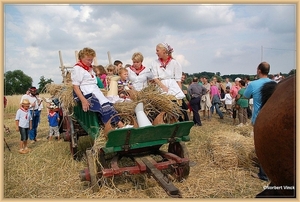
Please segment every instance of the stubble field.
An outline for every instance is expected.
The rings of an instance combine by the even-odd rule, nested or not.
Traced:
[[[61,141],[55,141],[49,144],[47,139],[48,133],[47,111],[45,107],[42,111],[40,124],[38,128],[38,135],[39,141],[33,144],[29,143],[29,147],[33,150],[27,154],[18,154],[20,135],[16,130],[15,121],[15,114],[18,108],[21,96],[7,96],[8,104],[4,111],[4,122],[5,126],[10,128],[10,134],[4,134],[4,138],[9,147],[4,144],[3,164],[4,166],[4,198],[36,198],[55,199],[70,198],[89,199],[93,198],[120,199],[137,198],[141,199],[152,198],[170,198],[152,177],[148,177],[144,175],[127,176],[110,179],[102,186],[98,192],[93,193],[87,182],[81,182],[79,176],[79,171],[88,166],[84,154],[80,161],[76,161],[71,157],[69,142]],[[233,124],[232,119],[226,114],[222,120],[214,113],[211,120],[202,120],[203,127],[192,127],[190,134],[190,141],[186,143],[188,149],[190,161],[196,163],[191,168],[190,173],[188,178],[182,182],[174,182],[174,184],[181,192],[183,198],[253,198],[269,183],[251,177],[250,173],[259,171],[255,164],[256,160],[254,150],[253,139],[250,135],[252,130],[251,126],[238,127]],[[93,141],[88,135],[79,139],[79,150],[83,155],[85,150],[93,145]],[[48,97],[41,93],[40,97]]]

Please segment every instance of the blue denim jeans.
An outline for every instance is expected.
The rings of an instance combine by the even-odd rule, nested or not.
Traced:
[[[21,141],[25,141],[29,139],[28,138],[29,128],[25,128],[19,127],[19,131],[21,136]]]
[[[220,118],[223,118],[223,114],[221,110],[219,108],[219,104],[217,103],[213,103],[210,109],[212,115],[214,111],[214,107],[216,109],[216,113],[218,114]]]
[[[37,128],[39,123],[40,117],[40,111],[36,110],[30,110],[30,112],[32,116],[32,128],[29,132],[29,139],[32,140],[36,140],[37,132]]]

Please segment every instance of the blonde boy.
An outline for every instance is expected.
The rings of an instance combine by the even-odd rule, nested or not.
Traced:
[[[19,131],[21,136],[20,146],[19,153],[21,154],[25,154],[29,152],[31,150],[27,147],[27,143],[29,131],[32,127],[32,117],[30,111],[28,110],[30,105],[30,101],[27,99],[23,99],[21,103],[21,107],[17,110],[15,119],[16,127],[16,131]]]

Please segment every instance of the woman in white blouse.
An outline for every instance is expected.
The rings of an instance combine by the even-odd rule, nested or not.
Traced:
[[[86,98],[85,95],[92,94],[96,97],[99,102],[101,106],[101,119],[104,124],[109,120],[111,116],[115,115],[118,112],[114,108],[112,104],[103,94],[100,89],[97,85],[97,78],[92,66],[93,61],[96,54],[94,50],[90,48],[85,48],[79,51],[78,56],[79,61],[76,63],[71,72],[71,77],[74,91],[81,102],[83,111],[87,111],[90,110],[91,104]],[[119,122],[119,117],[115,116],[118,117],[112,121],[117,123],[119,127],[123,127],[124,125],[120,120]]]
[[[173,59],[172,55],[173,49],[169,44],[165,43],[159,43],[156,47],[156,53],[158,57],[159,58],[154,61],[153,61],[151,65],[151,69],[154,75],[154,80],[156,84],[160,87],[162,91],[167,93],[168,94],[173,95],[178,99],[183,99],[185,96],[181,89],[181,85],[182,68],[179,62],[174,59]]]
[[[133,64],[129,67],[127,67],[128,71],[128,77],[131,82],[132,82],[134,90],[135,90],[139,91],[148,86],[148,81],[152,80],[153,78],[153,74],[150,69],[150,68],[143,66],[142,63],[144,58],[142,54],[139,52],[137,52],[132,55],[132,60]]]

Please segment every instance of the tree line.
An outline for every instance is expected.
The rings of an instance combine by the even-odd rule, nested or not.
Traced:
[[[22,70],[15,70],[13,71],[7,71],[4,75],[4,95],[17,95],[24,94],[33,84],[33,79],[29,76],[25,74]],[[54,81],[51,79],[47,79],[43,76],[41,76],[38,84],[39,86],[38,87],[36,86],[38,90],[38,92],[42,92],[42,91],[46,85],[46,84],[51,83]]]
[[[15,95],[24,94],[27,90],[27,89],[31,87],[33,82],[32,78],[24,73],[22,70],[15,70],[13,71],[7,71],[4,75],[4,95]],[[250,80],[254,80],[256,76],[256,75],[237,74],[223,75],[221,76],[220,72],[212,73],[214,72],[202,72],[190,74],[186,73],[187,77],[185,78],[187,78],[184,84],[190,84],[194,76],[199,78],[203,76],[205,76],[210,79],[213,77],[217,77],[218,80],[222,82],[227,78],[231,79],[230,80],[230,81],[234,81],[234,79],[238,77],[243,78],[246,76],[250,76]],[[39,92],[42,92],[47,83],[52,83],[53,81],[52,79],[48,79],[43,76],[41,76],[38,84],[39,86],[37,87]],[[288,74],[282,73],[280,72],[281,75],[285,77],[295,74],[296,74],[296,69],[292,69]]]

